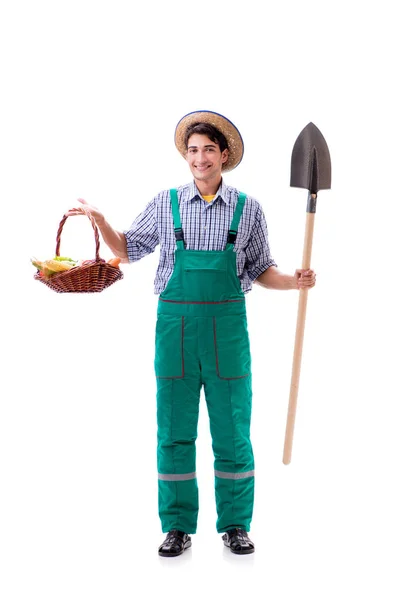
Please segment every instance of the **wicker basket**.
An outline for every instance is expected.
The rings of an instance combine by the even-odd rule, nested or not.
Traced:
[[[94,232],[96,248],[95,260],[89,264],[72,268],[70,270],[57,273],[48,278],[40,277],[39,272],[34,275],[35,279],[43,283],[53,290],[59,293],[89,293],[100,292],[117,281],[123,278],[123,274],[119,267],[115,267],[109,264],[99,256],[99,248],[100,246],[98,229],[92,216],[87,214],[80,207],[72,210],[61,219],[57,234],[57,241],[55,255],[60,257],[60,245],[62,229],[68,216],[79,215],[87,215],[91,222]]]

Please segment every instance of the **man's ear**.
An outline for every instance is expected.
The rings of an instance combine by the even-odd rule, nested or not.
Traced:
[[[229,151],[230,150],[226,149],[222,152],[222,162],[224,165],[227,161],[229,156]]]

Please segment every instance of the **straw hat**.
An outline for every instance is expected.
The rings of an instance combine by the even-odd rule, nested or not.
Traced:
[[[186,158],[185,135],[188,127],[196,123],[205,123],[213,125],[217,129],[224,135],[227,141],[228,145],[229,154],[227,162],[222,166],[222,172],[227,172],[234,169],[241,162],[244,151],[244,144],[240,133],[233,123],[222,115],[215,112],[205,110],[192,112],[184,116],[179,122],[175,131],[175,144],[178,150],[184,158]]]

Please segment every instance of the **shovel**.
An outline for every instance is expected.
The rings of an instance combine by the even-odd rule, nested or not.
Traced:
[[[293,147],[291,162],[291,175],[290,186],[308,189],[305,236],[303,252],[302,269],[310,269],[314,222],[316,210],[317,194],[320,189],[331,189],[331,165],[329,149],[321,132],[311,121],[300,133]],[[299,383],[305,323],[308,293],[308,289],[300,289],[294,351],[290,392],[283,458],[283,464],[288,465],[291,460]]]

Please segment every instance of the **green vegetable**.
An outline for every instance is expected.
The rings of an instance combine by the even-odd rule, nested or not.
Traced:
[[[54,260],[62,261],[66,261],[74,263],[78,262],[69,257],[54,256]]]

